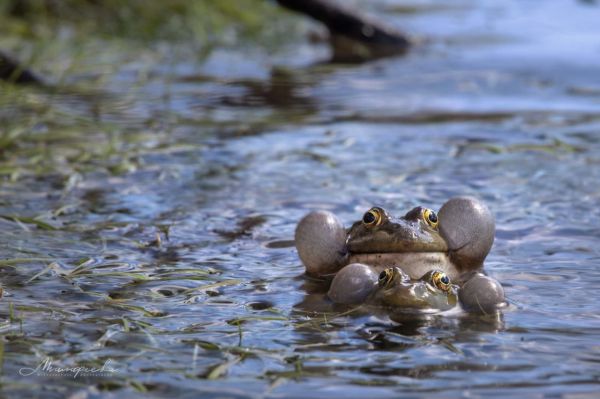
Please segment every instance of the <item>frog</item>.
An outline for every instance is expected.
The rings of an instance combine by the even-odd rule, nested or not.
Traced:
[[[301,219],[295,230],[295,245],[307,275],[314,277],[335,279],[337,274],[348,266],[357,265],[344,272],[346,282],[352,279],[358,281],[350,289],[365,288],[372,284],[374,276],[391,267],[398,267],[410,279],[416,282],[428,273],[436,270],[442,272],[457,285],[460,306],[469,312],[490,313],[506,305],[504,290],[499,281],[484,274],[483,263],[493,245],[495,233],[495,220],[489,208],[478,198],[467,196],[453,197],[445,202],[438,212],[418,205],[399,217],[393,216],[384,207],[373,206],[364,213],[361,219],[353,223],[347,230],[336,215],[329,211],[321,210],[312,211]]]

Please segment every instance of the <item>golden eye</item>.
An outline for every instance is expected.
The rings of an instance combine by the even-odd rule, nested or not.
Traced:
[[[393,269],[389,268],[381,272],[379,276],[378,283],[380,287],[383,287],[387,285],[392,279],[393,273]]]
[[[370,227],[371,226],[376,226],[380,225],[383,219],[382,212],[379,208],[372,208],[364,214],[362,220],[363,224]]]
[[[435,229],[438,225],[438,218],[436,214],[433,210],[425,208],[422,213],[423,220],[430,226]]]
[[[434,286],[439,289],[443,291],[449,291],[451,287],[451,283],[450,279],[444,272],[438,271],[434,271],[432,275],[432,281]]]

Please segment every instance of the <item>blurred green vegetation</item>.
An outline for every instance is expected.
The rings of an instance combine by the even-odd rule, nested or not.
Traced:
[[[141,59],[145,56],[153,58],[153,62],[183,58],[187,61],[203,61],[215,48],[230,48],[240,51],[259,48],[263,51],[272,52],[299,36],[298,19],[283,11],[273,2],[266,0],[173,0],[168,1],[118,0],[1,0],[0,5],[0,49],[11,53],[27,66],[62,81],[66,75],[77,73],[96,73],[98,66],[111,66]]]
[[[249,39],[254,40],[267,37],[277,38],[285,27],[276,23],[284,14],[273,4],[265,0],[171,0],[167,1],[119,0],[3,0],[0,4],[0,34],[15,34],[28,38],[41,40],[49,37],[60,38],[71,33],[81,36],[90,35],[100,35],[106,37],[118,37],[142,41],[154,41],[160,39],[190,43],[203,46],[226,45]]]
[[[170,114],[150,115],[142,122],[137,117],[125,123],[129,109],[152,109],[161,98],[148,99],[146,89],[150,83],[168,84],[176,68],[185,63],[188,73],[203,73],[200,66],[215,49],[246,53],[269,54],[287,46],[294,46],[303,32],[301,19],[288,14],[270,0],[176,0],[162,1],[122,0],[0,0],[0,50],[11,54],[49,83],[49,87],[41,88],[16,85],[0,81],[0,180],[16,182],[27,176],[43,176],[58,172],[66,187],[85,171],[103,169],[112,174],[128,173],[139,167],[140,151],[155,151],[141,145],[150,142],[157,148],[176,144],[170,136],[170,123],[177,124],[177,117]],[[192,124],[204,128],[212,122],[201,114]],[[109,120],[107,112],[118,116],[119,122]],[[167,88],[165,98],[173,94]]]

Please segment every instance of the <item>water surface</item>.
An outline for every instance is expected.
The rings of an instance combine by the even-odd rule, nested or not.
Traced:
[[[597,77],[600,64],[600,9],[593,1],[503,2],[378,2],[370,11],[429,40],[405,56],[359,65],[328,65],[326,48],[304,44],[268,56],[258,48],[245,52],[217,51],[201,66],[182,58],[169,64],[128,62],[105,77],[101,88],[56,91],[2,86],[0,115],[5,134],[28,135],[1,150],[0,223],[0,273],[5,295],[0,305],[3,357],[1,390],[8,396],[66,397],[204,396],[239,397],[593,397],[600,390],[600,248],[600,190],[600,82]],[[438,209],[449,197],[473,194],[486,202],[497,218],[496,242],[486,262],[487,273],[503,283],[510,306],[497,316],[434,317],[397,323],[365,312],[338,312],[323,298],[324,285],[306,278],[292,242],[296,222],[311,209],[329,209],[349,224],[375,203],[399,214],[417,205]],[[101,366],[108,360],[116,370],[104,376],[22,375],[24,368],[35,368],[47,359],[60,367]],[[131,72],[144,68],[144,76]]]

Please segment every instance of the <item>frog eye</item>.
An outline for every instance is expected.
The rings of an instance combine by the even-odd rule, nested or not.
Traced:
[[[392,279],[393,274],[393,270],[391,268],[387,269],[386,269],[380,273],[378,281],[379,287],[383,287],[389,283]]]
[[[369,226],[377,226],[382,223],[383,217],[383,213],[380,208],[373,207],[375,208],[372,208],[363,215],[362,221],[364,225]]]
[[[423,211],[422,215],[423,219],[427,224],[433,228],[437,228],[438,224],[438,219],[437,215],[433,210],[425,208]]]
[[[439,289],[443,291],[449,291],[451,287],[451,283],[450,279],[444,272],[438,271],[434,271],[432,275],[432,281],[434,286]]]

